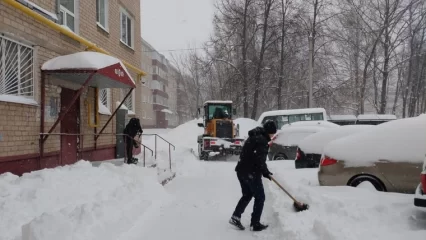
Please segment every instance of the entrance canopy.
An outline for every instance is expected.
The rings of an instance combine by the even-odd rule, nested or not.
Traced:
[[[135,82],[122,62],[118,59],[109,55],[97,52],[92,52],[86,51],[57,57],[47,61],[42,65],[41,70],[46,73],[57,77],[63,80],[68,81],[74,84],[83,85],[88,78],[93,74],[92,78],[88,84],[88,86],[100,88],[136,88]]]

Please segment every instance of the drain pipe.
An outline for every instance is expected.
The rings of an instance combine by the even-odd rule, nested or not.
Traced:
[[[37,13],[28,8],[17,1],[13,0],[1,0],[14,8],[21,11],[51,28],[77,41],[84,45],[89,49],[92,49],[96,51],[107,55],[111,55],[110,53],[103,49],[99,47],[95,44],[78,35],[73,32],[68,30],[60,25]],[[122,60],[121,60],[126,67],[136,72],[138,76],[138,80],[140,80],[142,76],[146,76],[146,73],[140,69]]]

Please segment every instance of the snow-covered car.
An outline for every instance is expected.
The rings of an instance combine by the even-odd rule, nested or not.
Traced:
[[[280,128],[285,125],[301,121],[303,122],[310,121],[326,121],[327,116],[325,108],[306,108],[304,109],[294,109],[280,110],[268,111],[264,112],[260,115],[258,120],[258,124],[262,124],[268,120],[272,120],[276,123],[278,128]]]
[[[373,126],[369,125],[347,125],[336,128],[330,128],[311,135],[300,141],[297,148],[295,166],[296,169],[301,168],[314,168],[318,167],[320,162],[324,147],[330,142],[337,139],[368,130]]]
[[[346,185],[355,187],[365,181],[369,181],[378,191],[382,191],[406,193],[414,193],[418,182],[425,153],[426,139],[426,115],[424,114],[417,117],[395,120],[375,126],[370,130],[359,133],[332,141],[325,147],[318,171],[318,177],[320,185],[325,186],[342,186]]]
[[[274,137],[274,139],[271,144],[268,156],[270,160],[294,160],[296,157],[296,150],[298,145],[300,141],[309,136],[325,129],[339,127],[341,127],[336,124],[325,121],[305,121],[303,122],[297,122],[289,124],[284,125],[277,133]]]
[[[419,185],[417,187],[415,192],[414,203],[415,206],[424,209],[426,209],[426,157],[425,157],[422,169],[421,176],[421,181]]]

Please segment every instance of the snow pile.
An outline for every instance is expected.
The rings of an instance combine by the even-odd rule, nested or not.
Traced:
[[[202,172],[199,162],[193,154],[198,154],[198,148],[197,137],[203,133],[204,129],[196,124],[202,121],[202,119],[195,119],[167,131],[160,131],[155,142],[155,136],[143,136],[142,143],[150,148],[154,150],[157,149],[157,157],[156,161],[158,172],[160,178],[167,178],[176,172],[180,175],[192,174],[194,172]],[[170,170],[169,149],[169,144],[165,141],[167,141],[174,145],[175,149],[170,145],[171,163],[172,166]],[[151,153],[148,150],[147,155]]]
[[[310,209],[303,212],[295,213],[293,209],[293,201],[280,189],[273,183],[268,181],[267,185],[275,201],[273,206],[278,216],[283,235],[282,239],[303,240],[357,240],[362,239],[389,240],[412,239],[423,239],[426,234],[426,215],[416,210],[413,206],[413,195],[408,194],[384,193],[373,190],[365,183],[360,188],[346,187],[319,187],[316,169],[302,169],[295,171],[293,162],[278,162],[267,163],[275,178],[290,192],[294,194],[297,200],[310,204]]]
[[[93,167],[90,162],[81,161],[73,165],[51,169],[47,169],[26,174],[20,177],[10,174],[0,175],[0,240],[55,240],[118,239],[120,234],[128,230],[136,220],[144,214],[146,210],[156,208],[170,198],[163,188],[157,181],[155,171],[135,166],[125,165],[118,167],[112,164],[106,163],[102,164],[98,167]]]
[[[426,114],[417,117],[395,120],[378,125],[367,131],[354,135],[338,139],[331,142],[324,149],[324,154],[332,158],[345,161],[345,166],[368,166],[379,160],[383,160],[403,162],[422,163],[426,152],[425,148],[426,144]]]
[[[249,137],[248,136],[248,132],[254,128],[258,126],[260,126],[257,121],[247,118],[239,118],[234,121],[235,124],[239,124],[240,129],[239,132],[240,137],[245,138]]]
[[[302,140],[311,135],[326,129],[326,128],[314,126],[299,127],[295,126],[290,126],[282,129],[277,132],[275,140],[272,141],[275,143],[284,146],[297,146],[301,140]]]
[[[361,132],[366,131],[371,129],[372,125],[349,125],[345,126],[342,126],[338,128],[330,128],[311,135],[307,137],[300,142],[298,146],[305,154],[322,154],[324,147],[330,142],[336,139],[340,138]]]

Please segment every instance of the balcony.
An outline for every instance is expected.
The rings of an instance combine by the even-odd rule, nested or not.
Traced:
[[[165,92],[163,90],[157,89],[153,89],[152,92],[152,94],[161,96],[167,99],[169,98],[169,95]]]
[[[169,109],[169,107],[158,103],[153,103],[153,110],[156,111],[160,111],[164,109]]]
[[[152,60],[152,65],[155,66],[157,66],[161,68],[164,72],[168,72],[168,69],[166,65],[159,61],[155,59]]]
[[[163,78],[157,74],[152,74],[152,80],[155,80],[161,82],[165,85],[168,86],[168,80]]]

